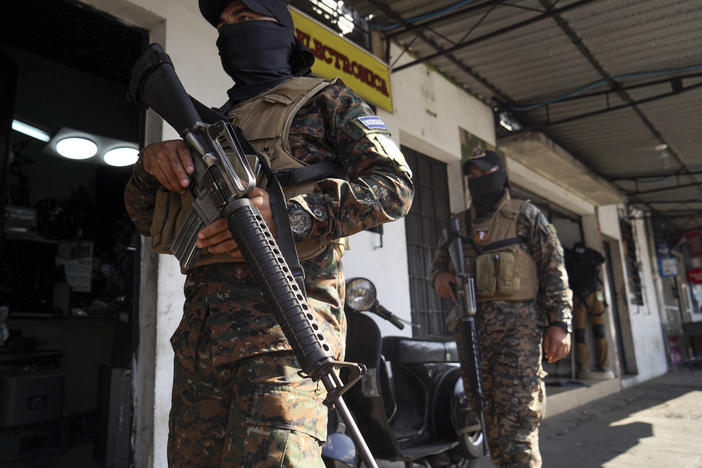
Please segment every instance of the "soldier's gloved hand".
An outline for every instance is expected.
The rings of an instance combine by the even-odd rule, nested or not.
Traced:
[[[456,302],[455,294],[452,285],[456,282],[453,274],[449,272],[440,272],[435,275],[434,282],[434,288],[438,295],[443,298],[450,297]]]
[[[233,238],[227,224],[226,219],[220,218],[200,231],[198,235],[197,247],[207,249],[208,253],[219,254],[226,254],[233,257],[234,261],[245,261],[236,241]],[[276,237],[276,227],[272,217],[269,195],[266,191],[259,188],[254,188],[248,197],[251,201],[253,205],[257,207],[266,222],[274,237]]]
[[[183,193],[185,189],[189,186],[189,174],[192,174],[194,167],[190,150],[188,149],[183,140],[169,140],[148,145],[142,152],[142,160],[144,168],[147,172],[155,177],[168,190]]]
[[[544,337],[544,348],[545,356],[549,363],[555,362],[566,356],[570,351],[571,341],[570,334],[566,332],[563,328],[554,325],[547,328]]]

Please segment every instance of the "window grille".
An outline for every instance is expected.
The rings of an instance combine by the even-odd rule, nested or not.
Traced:
[[[433,289],[431,282],[431,267],[438,240],[450,217],[448,185],[446,164],[435,160],[403,146],[402,150],[413,173],[413,181],[415,185],[415,193],[412,207],[405,219],[409,270],[412,321],[420,326],[413,329],[413,336],[451,336],[446,327],[446,320],[452,301],[448,299],[441,299]]]

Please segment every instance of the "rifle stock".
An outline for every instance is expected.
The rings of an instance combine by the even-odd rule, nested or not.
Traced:
[[[459,347],[462,351],[460,358],[461,364],[469,380],[468,384],[473,397],[477,400],[479,408],[479,419],[483,435],[483,447],[485,455],[489,455],[484,414],[484,409],[489,405],[483,392],[480,367],[481,363],[478,341],[478,333],[475,321],[477,306],[473,276],[466,267],[463,246],[463,240],[458,219],[452,218],[449,222],[447,231],[450,239],[449,250],[452,262],[456,271],[455,275],[456,285],[455,290],[457,302],[455,306],[457,315],[449,327],[456,334],[459,341]]]
[[[221,121],[211,125],[204,124],[177,76],[171,60],[158,44],[151,44],[135,65],[130,84],[130,96],[136,102],[153,108],[161,117],[178,131],[192,151],[195,169],[190,181],[194,197],[193,209],[183,227],[183,235],[177,248],[185,257],[179,259],[185,265],[194,264],[197,254],[191,243],[192,236],[203,226],[222,216],[226,218],[228,226],[246,261],[261,286],[264,295],[296,356],[304,374],[316,381],[322,380],[328,394],[326,403],[332,403],[344,422],[363,460],[368,467],[377,467],[373,457],[344,402],[341,395],[360,378],[365,369],[357,364],[334,361],[331,349],[324,336],[319,332],[320,328],[306,301],[304,293],[297,284],[262,215],[246,196],[254,187],[256,181],[243,149],[238,133],[229,122]],[[349,368],[351,376],[349,383],[344,386],[337,373],[339,367]]]

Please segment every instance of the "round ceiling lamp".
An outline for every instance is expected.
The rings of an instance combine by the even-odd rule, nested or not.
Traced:
[[[80,137],[69,137],[59,140],[56,144],[56,151],[62,156],[71,159],[81,160],[82,159],[87,159],[94,156],[97,152],[97,145],[92,141],[86,138]]]
[[[136,148],[128,147],[117,147],[106,152],[104,156],[104,161],[111,166],[119,166],[117,167],[132,165],[137,161],[139,152]]]

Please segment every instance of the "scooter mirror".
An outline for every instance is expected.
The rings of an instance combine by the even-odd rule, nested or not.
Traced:
[[[369,310],[375,305],[377,300],[376,289],[373,283],[369,280],[365,278],[352,278],[347,281],[346,286],[346,306],[357,312]]]

